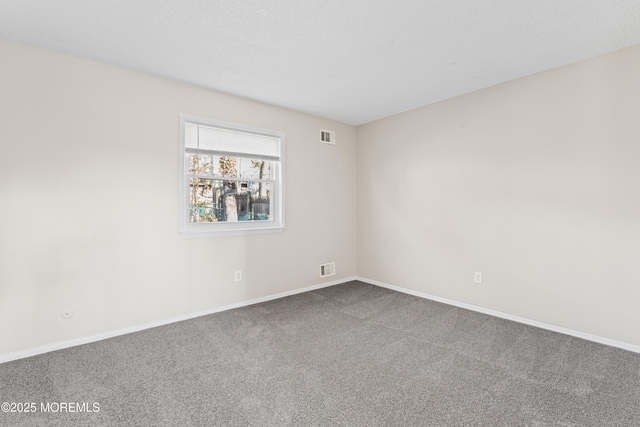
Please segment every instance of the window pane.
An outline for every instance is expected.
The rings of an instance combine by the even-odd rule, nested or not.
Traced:
[[[220,156],[213,156],[213,163],[215,166],[215,175],[223,177],[232,177],[234,178],[238,176],[238,158],[234,157]]]
[[[270,179],[270,170],[271,162],[264,160],[256,160],[248,158],[238,158],[238,165],[239,177],[243,178],[252,179]]]
[[[247,182],[239,181],[236,193],[229,195],[235,199],[238,221],[261,221],[270,220],[271,186],[271,182]],[[229,198],[226,203],[230,203]]]
[[[197,161],[198,161],[197,155],[188,153],[186,155],[186,165],[187,173],[191,174],[195,174],[197,169],[198,169]]]
[[[271,197],[272,191],[271,182],[226,181],[217,179],[191,179],[189,192],[190,196],[190,223],[256,221],[265,221],[271,219]]]
[[[221,209],[219,205],[218,200],[225,190],[222,187],[222,181],[206,179],[191,179],[189,192],[190,196],[190,223],[216,222],[220,221],[220,215]]]
[[[187,173],[197,175],[215,175],[215,165],[214,160],[211,155],[201,154],[187,153],[186,157],[187,165]]]

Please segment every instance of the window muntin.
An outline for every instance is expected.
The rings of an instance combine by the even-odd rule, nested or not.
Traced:
[[[181,230],[182,234],[203,235],[244,234],[259,232],[281,231],[284,225],[283,204],[283,164],[284,134],[280,132],[255,128],[191,116],[181,115]]]

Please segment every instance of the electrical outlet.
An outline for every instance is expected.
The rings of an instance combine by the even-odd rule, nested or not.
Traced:
[[[483,276],[482,272],[474,272],[474,283],[478,284],[482,284],[483,280]]]
[[[236,270],[235,273],[235,281],[241,281],[242,279],[242,270]]]

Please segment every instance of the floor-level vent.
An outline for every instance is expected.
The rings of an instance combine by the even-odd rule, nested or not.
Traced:
[[[335,262],[330,262],[332,263],[328,263],[320,265],[320,277],[324,277],[331,276],[335,275]]]

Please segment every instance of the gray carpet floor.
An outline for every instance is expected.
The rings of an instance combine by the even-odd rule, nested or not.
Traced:
[[[0,413],[1,426],[396,426],[640,426],[640,354],[614,348],[373,286],[358,281],[344,284],[12,362],[0,365],[0,402],[36,402],[37,413]],[[99,403],[99,412],[39,412],[41,403]]]

